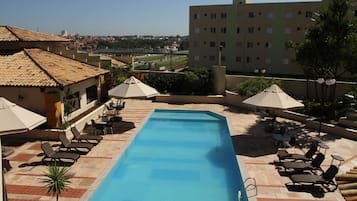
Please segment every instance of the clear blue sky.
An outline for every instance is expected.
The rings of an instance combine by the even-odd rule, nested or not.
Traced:
[[[15,26],[31,30],[52,34],[59,34],[61,30],[67,29],[69,33],[78,33],[82,35],[126,35],[137,34],[142,35],[146,34],[151,35],[188,35],[189,25],[189,5],[231,4],[234,0],[99,0],[7,0],[0,0],[0,25],[6,25]],[[281,0],[253,0],[253,2],[276,2]],[[305,1],[307,0],[282,0],[284,1]]]

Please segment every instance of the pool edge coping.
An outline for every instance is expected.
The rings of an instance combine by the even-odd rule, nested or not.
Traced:
[[[90,187],[79,200],[80,201],[88,201],[106,177],[110,172],[115,164],[122,156],[125,152],[129,145],[133,142],[137,135],[145,125],[148,120],[156,110],[174,110],[187,111],[208,112],[221,117],[225,120],[227,125],[230,137],[232,137],[232,132],[231,126],[232,126],[230,118],[225,115],[222,113],[215,111],[210,110],[192,109],[159,109],[153,108],[150,112],[144,119],[142,123],[138,129],[130,138],[125,144],[123,148],[113,157],[109,165],[105,168],[103,172],[101,172]],[[247,170],[246,171],[246,166],[243,158],[235,153],[236,159],[241,175],[242,181],[244,187],[244,181],[250,177]],[[256,196],[252,196],[254,197],[247,197],[248,201],[256,201]],[[233,142],[232,145],[233,147]]]
[[[149,113],[144,119],[142,123],[135,133],[132,135],[124,145],[122,149],[116,154],[114,156],[111,160],[110,164],[106,166],[104,170],[98,175],[92,185],[88,188],[84,194],[79,200],[80,201],[86,201],[90,200],[90,199],[97,189],[107,176],[110,172],[115,164],[123,155],[128,147],[134,140],[145,124],[151,116],[156,109],[152,109]]]

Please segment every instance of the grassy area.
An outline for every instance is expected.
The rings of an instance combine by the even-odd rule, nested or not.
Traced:
[[[156,56],[151,56],[139,58],[137,58],[137,61],[148,62],[152,61],[159,60],[165,56],[163,55],[154,55]]]
[[[188,60],[187,56],[183,56],[173,55],[170,59],[170,55],[166,55],[166,59],[165,60],[165,55],[153,55],[155,56],[151,56],[140,58],[139,58],[135,61],[139,62],[143,62],[147,63],[152,62],[156,63],[159,67],[165,66],[168,67],[172,64],[173,67],[183,65],[187,63],[188,61]],[[137,66],[136,65],[136,69],[146,69],[150,68],[146,65],[142,63]],[[161,61],[162,60],[164,61]]]
[[[173,57],[172,60],[172,66],[180,65],[188,62],[188,58],[186,57]],[[161,66],[159,67],[164,66],[168,66],[168,68],[171,64],[170,60],[167,61],[161,62],[157,65]]]

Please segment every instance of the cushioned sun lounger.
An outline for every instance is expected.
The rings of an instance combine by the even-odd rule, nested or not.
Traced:
[[[74,139],[73,137],[72,141],[75,140],[79,142],[84,141],[90,142],[88,141],[93,140],[94,140],[98,142],[99,143],[103,138],[102,136],[98,136],[86,134],[81,135],[81,134],[76,127],[71,127],[71,131],[74,136]]]
[[[294,154],[290,153],[285,150],[279,150],[277,155],[279,159],[279,161],[286,160],[286,159],[297,160],[309,161],[313,159],[312,158],[317,151],[318,147],[317,143],[312,143],[308,151],[304,154]]]
[[[303,185],[312,185],[310,186],[317,185],[322,185],[322,186],[330,191],[332,191],[336,190],[337,186],[335,182],[333,180],[337,173],[338,173],[338,169],[335,165],[331,165],[325,172],[320,175],[304,174],[299,174],[291,175],[290,177],[294,185],[298,184]],[[328,188],[333,185],[333,189]]]
[[[87,149],[89,152],[93,147],[94,145],[90,143],[76,142],[71,143],[67,138],[65,133],[64,132],[59,134],[59,138],[62,144],[62,147],[67,149],[68,150],[74,149],[78,150],[80,148]]]
[[[44,153],[44,157],[43,157],[42,161],[45,161],[45,159],[50,159],[53,161],[61,161],[61,159],[66,159],[73,160],[73,162],[77,161],[80,156],[79,154],[66,152],[60,152],[54,151],[50,144],[46,142],[46,143],[41,144],[41,147]]]
[[[321,165],[325,157],[322,153],[318,153],[314,159],[310,162],[286,162],[282,163],[283,168],[284,166],[285,171],[290,170],[298,171],[309,170],[321,170],[320,164]]]

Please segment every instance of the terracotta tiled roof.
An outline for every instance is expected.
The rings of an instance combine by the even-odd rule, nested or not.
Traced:
[[[54,87],[59,85],[55,81],[35,64],[28,55],[23,51],[7,56],[0,56],[0,86],[41,86]]]
[[[31,31],[19,28],[8,26],[0,26],[0,41],[25,41],[29,42],[34,41],[38,41],[57,42],[67,42],[70,40],[58,36],[54,36],[42,33],[36,32]]]
[[[109,72],[106,70],[102,69],[68,58],[52,53],[39,49],[35,48],[33,49],[26,49],[12,55],[0,56],[0,86],[23,86],[46,87],[56,87],[69,85]]]

